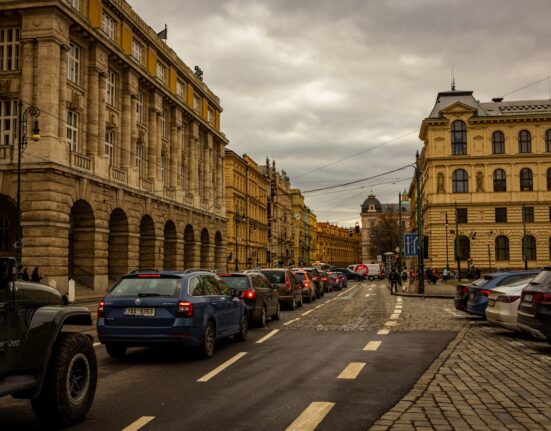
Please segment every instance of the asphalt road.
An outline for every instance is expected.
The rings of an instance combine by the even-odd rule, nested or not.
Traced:
[[[248,341],[241,343],[225,340],[219,343],[214,357],[208,361],[197,359],[189,351],[178,349],[131,349],[125,358],[116,360],[108,357],[103,346],[97,346],[100,377],[95,401],[86,422],[72,429],[79,430],[160,430],[365,430],[405,394],[457,333],[450,331],[392,331],[392,322],[399,318],[402,307],[395,297],[391,297],[383,283],[354,283],[346,290],[329,294],[323,298],[294,312],[284,312],[281,322],[270,322],[267,328],[250,330]],[[0,430],[37,430],[41,427],[34,418],[28,402],[5,398],[0,400]],[[378,331],[385,328],[391,330],[387,335]],[[212,372],[222,366],[217,374]]]

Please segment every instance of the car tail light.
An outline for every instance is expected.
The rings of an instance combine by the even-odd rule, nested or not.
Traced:
[[[97,318],[98,318],[104,317],[104,309],[105,303],[103,300],[99,302],[97,312]]]
[[[476,293],[479,293],[481,295],[488,297],[491,293],[491,291],[489,290],[480,290],[480,291]]]
[[[551,304],[551,293],[543,293],[537,292],[539,293],[535,293],[533,297],[533,302],[536,303],[547,304]]]
[[[241,296],[243,299],[247,299],[251,300],[256,298],[256,291],[252,290],[246,290],[244,291],[243,291]]]
[[[310,287],[310,282],[307,280],[306,279],[303,283],[304,287]]]
[[[176,316],[179,317],[191,317],[193,316],[193,312],[194,306],[193,308],[193,303],[186,301],[179,301],[178,304],[178,310]]]
[[[514,302],[520,298],[520,296],[514,295],[500,295],[496,300],[496,301],[506,303],[510,303]]]
[[[285,278],[285,287],[283,287],[287,290],[291,290],[291,284],[289,276],[286,273]]]
[[[327,277],[323,277],[322,280],[323,281],[328,281]]]
[[[159,274],[138,274],[138,278],[159,278],[162,276]]]

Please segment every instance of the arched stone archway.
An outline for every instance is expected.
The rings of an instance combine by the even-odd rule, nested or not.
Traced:
[[[220,270],[225,270],[226,268],[225,254],[224,250],[223,241],[221,233],[218,230],[215,235],[215,239],[214,260],[215,269]]]
[[[0,195],[0,256],[15,256],[15,250],[13,246],[16,238],[16,205],[11,199],[6,196]]]
[[[73,205],[70,212],[70,219],[68,261],[68,276],[73,279],[79,284],[94,289],[94,278],[96,271],[95,217],[91,206],[86,200],[77,200]]]
[[[108,254],[108,270],[109,284],[111,284],[129,271],[129,242],[128,219],[126,214],[121,208],[117,208],[110,214],[109,225]]]
[[[194,266],[194,257],[195,237],[194,230],[192,226],[188,224],[185,229],[184,234],[184,269],[186,269]]]
[[[212,257],[210,251],[210,236],[208,230],[204,227],[201,232],[201,239],[200,262],[200,268],[211,269],[212,265]]]
[[[155,269],[155,231],[153,219],[147,214],[142,217],[140,224],[139,254],[139,269]]]
[[[163,270],[177,270],[177,239],[176,226],[172,220],[168,220],[165,224],[164,231],[164,251]]]

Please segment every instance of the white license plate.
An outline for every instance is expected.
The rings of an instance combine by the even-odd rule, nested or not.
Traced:
[[[497,302],[493,299],[489,299],[488,304],[490,307],[494,307],[495,306],[495,302]]]
[[[533,294],[525,294],[523,300],[525,302],[532,302],[533,300]]]
[[[123,315],[127,316],[148,317],[154,317],[155,315],[155,308],[141,308],[143,307],[137,308],[125,308],[123,312]]]

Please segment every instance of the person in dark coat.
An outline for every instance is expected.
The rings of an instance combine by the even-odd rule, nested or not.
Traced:
[[[397,288],[400,277],[396,269],[394,269],[390,272],[389,277],[390,287],[391,293],[395,291],[396,292],[397,292]]]
[[[42,278],[42,277],[39,273],[39,268],[37,267],[35,267],[31,275],[31,281],[36,282],[40,282]]]
[[[30,277],[28,272],[28,268],[27,267],[23,268],[23,269],[21,277],[23,281],[30,281]]]

